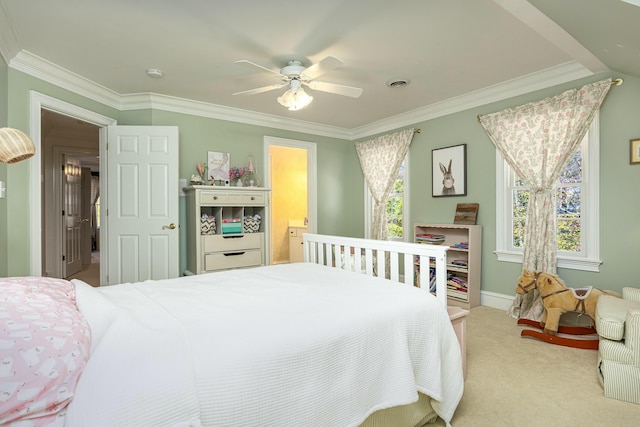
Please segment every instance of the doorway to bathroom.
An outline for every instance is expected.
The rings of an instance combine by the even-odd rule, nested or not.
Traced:
[[[270,219],[270,264],[286,263],[299,260],[301,251],[299,243],[303,232],[315,233],[317,229],[316,216],[316,179],[317,175],[316,152],[316,143],[272,137],[267,136],[264,140],[265,148],[265,186],[271,189]],[[293,228],[296,235],[290,235]]]

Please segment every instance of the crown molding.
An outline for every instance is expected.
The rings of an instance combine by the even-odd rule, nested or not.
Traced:
[[[39,79],[113,108],[120,110],[121,99],[121,95],[92,81],[59,66],[27,51],[21,50],[9,63],[9,67]]]
[[[152,93],[143,93],[139,94],[122,95],[121,110],[134,110],[144,108],[149,108],[204,117],[273,128],[290,131],[342,139],[350,139],[351,133],[348,129],[322,125],[316,123],[292,119],[219,105]]]
[[[348,140],[355,140],[433,119],[450,114],[575,80],[594,74],[576,61],[569,62],[518,78],[507,81],[457,97],[374,122],[354,129],[339,128],[320,124],[197,101],[152,93],[120,94],[23,50],[18,53],[9,63],[9,67],[87,98],[121,111],[144,109],[155,109],[278,129]]]

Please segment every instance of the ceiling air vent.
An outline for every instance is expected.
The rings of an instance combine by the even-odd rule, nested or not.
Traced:
[[[410,82],[410,80],[406,79],[393,79],[386,82],[386,85],[391,88],[399,88],[407,86]]]

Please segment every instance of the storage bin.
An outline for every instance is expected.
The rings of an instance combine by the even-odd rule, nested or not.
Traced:
[[[201,235],[212,235],[216,234],[216,221],[214,216],[209,216],[205,214],[206,215],[202,215],[201,220]]]
[[[238,222],[229,222],[227,223],[222,223],[221,230],[222,230],[222,234],[235,234],[242,233],[242,223]]]
[[[243,229],[244,233],[254,233],[259,231],[261,222],[261,218],[260,215],[255,214],[257,215],[249,216],[245,216],[244,218],[243,225]]]

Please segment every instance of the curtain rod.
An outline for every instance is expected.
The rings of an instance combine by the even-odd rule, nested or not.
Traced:
[[[621,86],[624,82],[625,81],[621,78],[617,78],[611,81],[611,86]],[[477,116],[477,121],[480,122],[482,115],[480,114],[478,115]]]
[[[414,133],[421,133],[421,129],[419,128],[417,129],[416,130],[415,128]]]

